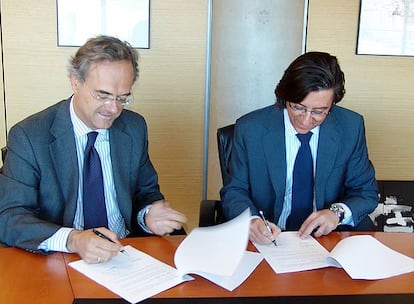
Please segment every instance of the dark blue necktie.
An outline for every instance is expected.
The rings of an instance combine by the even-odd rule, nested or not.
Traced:
[[[301,143],[300,147],[297,154],[294,165],[293,172],[292,197],[291,212],[287,220],[286,227],[287,230],[298,230],[304,221],[313,211],[313,190],[314,186],[313,177],[313,161],[309,143],[309,141],[313,133],[309,132],[305,134],[296,134]]]
[[[108,227],[108,223],[105,202],[102,169],[99,156],[94,146],[95,141],[98,134],[97,132],[90,132],[88,135],[88,139],[85,151],[83,175],[83,200],[84,222],[84,229],[87,229],[101,227]]]

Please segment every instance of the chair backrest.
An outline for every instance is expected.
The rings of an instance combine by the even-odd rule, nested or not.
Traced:
[[[2,147],[4,148],[1,148],[1,157],[3,164],[4,162],[7,151],[7,148],[6,147]]]
[[[233,144],[234,123],[227,126],[219,128],[217,131],[217,135],[218,151],[220,166],[222,176],[223,184],[227,182],[229,178],[229,165],[231,156],[231,152]]]

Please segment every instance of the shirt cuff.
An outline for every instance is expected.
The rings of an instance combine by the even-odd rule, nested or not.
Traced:
[[[62,227],[54,234],[49,238],[42,242],[38,247],[39,250],[48,251],[52,251],[65,252],[70,253],[70,252],[67,248],[67,243],[69,235],[74,229],[72,228]]]
[[[148,213],[151,207],[151,205],[147,205],[147,206],[140,210],[137,216],[137,220],[139,225],[146,233],[153,234],[153,233],[147,226],[145,222],[145,217]]]

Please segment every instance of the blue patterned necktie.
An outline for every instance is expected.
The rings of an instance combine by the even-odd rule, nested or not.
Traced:
[[[287,220],[286,227],[287,230],[298,230],[305,220],[313,211],[313,190],[314,186],[313,173],[313,161],[309,143],[310,138],[314,134],[311,132],[304,134],[296,134],[301,143],[300,147],[297,154],[294,165],[293,172],[292,197],[291,212]]]
[[[88,135],[88,139],[85,151],[83,174],[83,200],[84,222],[84,229],[87,229],[101,227],[108,227],[108,222],[105,202],[102,169],[99,156],[94,146],[98,132],[91,132],[86,135]]]

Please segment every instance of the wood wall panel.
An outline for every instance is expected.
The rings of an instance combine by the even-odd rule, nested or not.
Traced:
[[[134,94],[138,101],[130,107],[146,117],[150,131],[150,154],[159,174],[161,189],[173,206],[183,212],[189,217],[188,230],[198,225],[199,206],[202,189],[202,160],[204,93],[205,56],[207,9],[207,1],[202,0],[192,1],[181,0],[167,1],[151,1],[151,33],[149,50],[140,50],[141,58],[141,76],[137,84]]]
[[[344,99],[340,104],[345,107],[352,109],[364,115],[370,157],[376,169],[377,180],[414,180],[414,133],[412,122],[414,115],[414,92],[413,88],[414,70],[414,57],[382,56],[356,55],[357,34],[359,10],[359,0],[310,0],[307,43],[307,50],[320,50],[329,52],[337,56],[346,75],[346,94]]]

